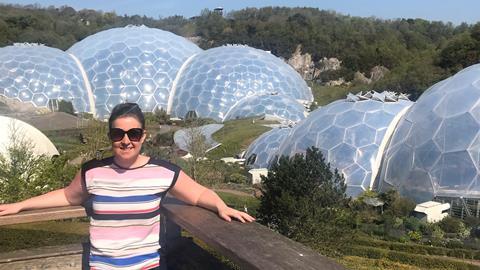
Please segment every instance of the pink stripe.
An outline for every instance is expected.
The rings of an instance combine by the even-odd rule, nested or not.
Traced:
[[[159,221],[149,226],[133,226],[114,228],[116,227],[97,227],[91,226],[90,231],[90,236],[93,241],[100,240],[124,240],[128,238],[138,238],[143,239],[152,234],[159,234],[160,226]]]
[[[146,167],[133,170],[120,171],[107,167],[99,167],[91,169],[86,172],[86,179],[98,178],[107,179],[119,180],[120,179],[131,179],[146,178],[154,176],[156,178],[165,178],[170,179],[174,177],[174,172],[166,168],[158,166],[152,167]]]
[[[145,213],[149,213],[159,209],[159,206],[156,206],[156,207],[148,209],[138,210],[94,210],[95,214],[134,214]]]
[[[157,263],[143,267],[141,270],[146,270],[151,269],[160,265],[161,264],[157,262]]]

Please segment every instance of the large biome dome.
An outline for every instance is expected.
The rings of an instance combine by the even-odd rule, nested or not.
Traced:
[[[419,202],[427,201],[437,197],[480,198],[480,73],[480,64],[476,64],[461,71],[455,75],[430,87],[407,112],[399,123],[384,156],[382,171],[379,186],[382,191],[394,187],[404,196],[411,198]]]
[[[180,71],[173,87],[168,111],[173,115],[182,118],[190,111],[194,111],[198,116],[223,121],[231,108],[243,98],[256,95],[276,94],[306,103],[313,102],[313,95],[305,82],[295,70],[280,59],[265,51],[245,46],[236,45],[218,47],[201,52],[187,61]]]
[[[166,110],[172,84],[182,64],[191,56],[201,51],[195,44],[184,38],[163,30],[141,26],[129,26],[122,28],[115,28],[96,33],[73,45],[68,51],[80,60],[90,81],[95,98],[97,113],[98,118],[104,118],[108,117],[112,108],[119,103],[128,102],[135,102],[139,104],[143,111],[152,112],[157,109],[162,108]]]
[[[0,48],[0,95],[10,99],[14,99],[23,102],[27,102],[38,108],[48,108],[50,100],[63,100],[71,102],[76,112],[91,112],[91,103],[93,106],[93,97],[89,97],[81,72],[80,68],[72,57],[63,51],[38,44],[14,44],[16,45]]]
[[[278,155],[292,156],[297,153],[305,153],[306,149],[313,146],[320,149],[331,166],[336,168],[344,175],[347,186],[347,195],[355,197],[372,187],[378,168],[377,154],[385,136],[387,130],[397,114],[412,104],[405,96],[387,92],[380,93],[370,92],[366,94],[350,95],[346,99],[336,101],[314,111],[304,120],[296,125],[280,147]]]

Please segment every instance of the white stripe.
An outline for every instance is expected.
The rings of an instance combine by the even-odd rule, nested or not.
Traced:
[[[159,207],[160,199],[154,201],[145,203],[137,203],[133,204],[125,203],[120,204],[112,203],[99,203],[93,202],[93,209],[96,211],[125,211],[132,210],[130,211],[141,210],[150,209],[152,208]]]
[[[104,249],[109,249],[114,248],[120,250],[126,249],[127,250],[132,247],[136,245],[140,247],[145,243],[151,243],[155,242],[159,243],[159,231],[153,231],[144,237],[138,238],[140,237],[135,237],[125,238],[118,240],[114,240],[102,239],[102,240],[90,238],[91,246],[97,250],[104,252]],[[110,252],[111,256],[118,256],[116,252]],[[159,246],[151,250],[157,250],[160,248],[160,244],[157,245]],[[129,254],[132,254],[131,250]]]
[[[167,190],[164,188],[158,189],[144,190],[140,189],[134,190],[120,190],[112,189],[96,188],[92,188],[87,190],[91,194],[106,196],[118,197],[123,196],[135,196],[148,195],[152,195],[164,192]]]

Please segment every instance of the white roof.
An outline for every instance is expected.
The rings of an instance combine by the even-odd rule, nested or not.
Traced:
[[[58,151],[51,141],[40,131],[34,127],[20,120],[4,116],[0,116],[0,130],[6,132],[0,138],[0,153],[5,154],[8,146],[11,144],[11,134],[16,131],[15,136],[24,140],[31,143],[33,153],[37,155],[44,155],[48,156],[59,155]]]

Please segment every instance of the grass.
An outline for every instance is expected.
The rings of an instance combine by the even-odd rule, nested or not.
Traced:
[[[426,269],[418,267],[391,261],[386,259],[371,259],[362,257],[354,256],[345,256],[337,260],[337,262],[343,265],[348,269],[355,270],[421,270]],[[430,270],[441,270],[438,268],[430,268]]]
[[[212,136],[215,141],[222,143],[222,145],[211,151],[207,155],[208,158],[217,159],[238,154],[245,149],[260,135],[271,129],[271,128],[262,125],[276,123],[271,121],[255,120],[252,118],[228,121],[224,123],[224,127],[215,133]]]
[[[347,94],[352,91],[356,93],[356,91],[354,91],[347,87],[341,86],[324,86],[316,84],[312,84],[312,90],[314,97],[315,103],[316,101],[319,106],[323,106],[328,104],[336,100],[346,98]]]
[[[241,196],[225,192],[217,191],[216,193],[224,200],[226,204],[235,209],[244,211],[245,206],[246,207],[250,215],[255,216],[260,205],[260,201],[256,198],[252,196]]]
[[[74,219],[72,220],[52,221],[32,223],[4,226],[0,227],[0,252],[7,252],[22,249],[37,248],[45,246],[52,246],[79,243],[88,240],[88,222],[84,219]]]

